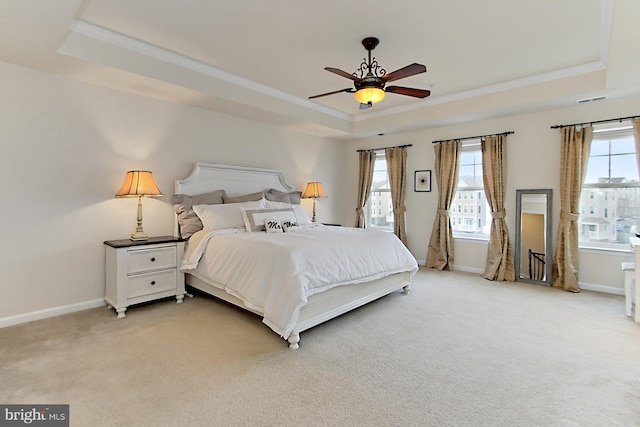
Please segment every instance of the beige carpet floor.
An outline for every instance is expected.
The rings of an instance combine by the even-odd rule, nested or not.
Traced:
[[[623,297],[587,292],[575,294],[530,284],[487,281],[473,274],[422,269],[415,277],[412,294],[395,293],[301,334],[301,349],[293,351],[255,316],[200,294],[180,305],[168,300],[130,308],[125,319],[116,319],[113,310],[99,308],[0,330],[0,403],[43,404],[69,403],[71,426],[640,426],[640,326],[624,315]]]

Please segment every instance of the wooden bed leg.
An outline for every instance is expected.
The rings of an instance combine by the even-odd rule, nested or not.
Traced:
[[[411,286],[409,285],[407,285],[403,287],[403,292],[406,294],[410,294],[411,292]]]
[[[299,348],[299,344],[300,338],[299,334],[295,333],[296,334],[291,334],[288,339],[290,349],[295,350]]]

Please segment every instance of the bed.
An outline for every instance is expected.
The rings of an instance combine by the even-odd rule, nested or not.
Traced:
[[[205,228],[190,234],[181,268],[185,273],[185,283],[189,286],[261,316],[265,324],[289,342],[289,349],[298,349],[301,332],[396,291],[410,292],[410,280],[418,268],[415,259],[393,233],[311,223],[299,204],[282,202],[282,197],[295,194],[295,189],[278,170],[215,164],[196,163],[189,177],[175,182],[174,202],[193,196],[193,204],[200,195],[224,195],[224,205],[218,206],[193,205]],[[240,208],[244,229],[231,225],[217,225],[221,217],[219,212]],[[263,193],[261,209],[254,209],[256,201],[246,201],[247,195]],[[176,222],[176,236],[184,232],[185,222],[179,222],[183,211]],[[271,225],[282,224],[284,233],[272,232]],[[274,260],[265,260],[266,254],[277,256]],[[275,195],[270,203],[264,196]],[[270,220],[268,215],[284,215]],[[233,210],[233,222],[237,217],[237,211]],[[384,257],[372,261],[367,257]],[[298,221],[284,221],[291,217]],[[206,216],[215,211],[213,217]]]

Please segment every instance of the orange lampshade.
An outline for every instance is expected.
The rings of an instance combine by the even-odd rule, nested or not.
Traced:
[[[309,182],[306,187],[301,197],[304,198],[326,198],[327,195],[321,183],[319,182]]]
[[[385,93],[382,89],[375,87],[370,87],[366,88],[363,88],[354,93],[354,98],[359,102],[363,104],[376,103],[380,101],[385,97]]]
[[[158,186],[150,171],[128,171],[123,184],[119,191],[117,192],[116,197],[139,197],[143,196],[148,197],[158,197],[163,195]]]

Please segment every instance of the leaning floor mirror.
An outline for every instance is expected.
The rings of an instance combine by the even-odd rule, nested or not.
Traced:
[[[515,258],[516,280],[545,285],[551,285],[551,265],[552,257],[551,234],[552,189],[529,189],[527,190],[516,190],[516,221]]]

